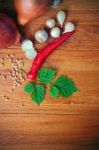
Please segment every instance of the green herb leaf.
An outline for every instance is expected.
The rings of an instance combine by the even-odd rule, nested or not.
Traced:
[[[57,87],[53,85],[51,85],[50,88],[50,94],[53,98],[57,99],[59,95],[59,91]]]
[[[66,76],[60,76],[56,81],[54,85],[58,88],[59,91],[62,96],[63,97],[67,97],[71,96],[74,92],[78,91],[78,89],[75,84],[72,80],[73,79],[71,79]]]
[[[40,70],[38,74],[40,81],[45,84],[49,84],[53,79],[56,73],[56,71],[51,69],[44,68]]]
[[[44,100],[45,96],[45,89],[43,85],[35,85],[35,89],[31,96],[32,100],[36,102],[38,105]]]
[[[24,92],[28,93],[32,93],[34,90],[34,84],[33,83],[29,83],[27,84],[26,84],[24,88]]]

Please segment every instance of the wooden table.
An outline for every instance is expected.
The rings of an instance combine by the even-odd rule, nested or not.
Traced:
[[[65,9],[68,11],[68,15],[67,20],[75,22],[77,26],[77,30],[74,36],[66,43],[65,43],[50,56],[47,60],[44,66],[49,67],[58,68],[58,75],[63,74],[67,75],[75,80],[76,85],[80,88],[80,92],[75,93],[72,97],[63,100],[61,97],[56,101],[53,100],[48,93],[44,102],[38,107],[35,103],[31,101],[28,94],[25,94],[22,89],[24,84],[19,88],[16,89],[14,93],[9,93],[9,89],[12,83],[11,79],[6,79],[5,81],[0,78],[0,96],[5,93],[11,98],[6,102],[0,98],[0,150],[99,150],[99,1],[97,0],[68,0],[64,1],[63,5],[56,9],[51,9],[42,17],[31,23],[25,27],[26,35],[28,36],[33,35],[33,32],[44,24],[47,19],[56,15],[57,10]],[[27,60],[21,50],[19,45],[16,45],[4,50],[0,50],[0,56],[4,56],[9,53],[15,53],[17,57],[24,59],[25,63],[25,68],[27,72],[30,66],[31,66],[31,62]],[[4,67],[0,67],[0,72],[8,73],[10,66],[7,62]],[[24,107],[20,108],[21,104],[24,104]],[[39,49],[42,45],[38,45]]]

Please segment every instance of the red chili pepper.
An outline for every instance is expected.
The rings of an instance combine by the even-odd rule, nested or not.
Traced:
[[[27,77],[29,80],[33,80],[37,77],[38,71],[42,65],[43,63],[50,54],[58,47],[65,41],[69,39],[75,32],[74,30],[73,32],[71,32],[65,33],[58,38],[53,41],[49,44],[40,50],[40,51],[34,60],[31,68],[27,76]]]

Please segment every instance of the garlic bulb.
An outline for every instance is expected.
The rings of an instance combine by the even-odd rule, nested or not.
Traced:
[[[59,28],[58,27],[54,27],[51,31],[50,33],[53,38],[57,38],[60,37],[61,32]]]
[[[59,23],[61,26],[62,27],[66,18],[66,13],[63,11],[59,11],[57,14],[57,19]]]
[[[43,29],[39,30],[35,33],[35,39],[40,43],[46,42],[48,39],[48,33]]]
[[[65,24],[65,31],[62,33],[71,32],[75,30],[75,25],[71,22],[69,22]]]
[[[27,39],[26,39],[22,42],[21,47],[24,52],[25,52],[29,50],[33,49],[33,42],[31,40]]]
[[[51,28],[55,27],[55,23],[56,24],[54,19],[48,19],[46,22],[46,26],[50,28]]]
[[[30,50],[25,52],[25,56],[30,60],[32,60],[37,56],[37,52],[33,49]]]

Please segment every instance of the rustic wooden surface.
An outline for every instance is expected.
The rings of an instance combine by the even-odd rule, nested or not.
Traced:
[[[74,95],[66,100],[61,99],[60,97],[58,101],[54,101],[48,94],[48,92],[45,100],[39,107],[31,101],[27,94],[23,93],[22,89],[23,85],[14,92],[13,94],[9,93],[9,89],[12,83],[10,79],[5,80],[5,81],[0,78],[0,96],[5,93],[11,98],[6,102],[0,99],[0,150],[99,150],[99,1],[97,0],[68,0],[64,0],[64,4],[57,9],[51,9],[42,17],[34,22],[32,22],[28,25],[25,28],[27,36],[32,35],[34,31],[44,24],[46,19],[55,16],[57,10],[65,9],[68,10],[68,16],[67,20],[70,21],[71,20],[75,22],[77,26],[77,30],[75,35],[66,43],[64,44],[51,55],[47,60],[44,66],[50,67],[57,68],[59,74],[65,74],[69,76],[74,79],[76,83],[80,90],[81,91],[74,94]],[[9,53],[15,53],[17,57],[23,58],[25,62],[25,68],[27,71],[31,64],[24,56],[19,46],[17,45],[4,50],[0,50],[0,55],[3,56]],[[0,72],[8,73],[10,66],[8,63],[4,67],[0,67]],[[25,107],[19,107],[23,103]]]

